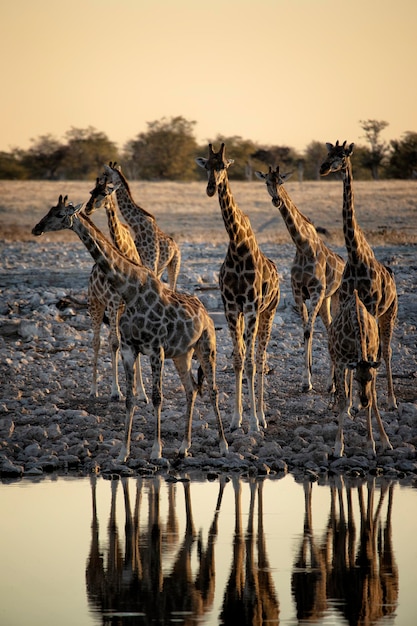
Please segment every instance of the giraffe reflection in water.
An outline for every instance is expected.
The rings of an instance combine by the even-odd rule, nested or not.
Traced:
[[[96,479],[92,477],[92,535],[90,551],[86,568],[86,583],[88,599],[93,608],[101,612],[105,624],[122,624],[124,617],[129,618],[129,623],[146,623],[161,624],[171,621],[176,614],[184,624],[194,623],[195,617],[204,615],[211,607],[214,598],[215,582],[214,546],[217,535],[217,521],[226,480],[220,479],[218,497],[206,545],[204,548],[202,533],[197,535],[194,526],[191,502],[190,482],[183,482],[186,523],[181,544],[176,513],[176,484],[168,483],[168,509],[165,523],[161,518],[160,508],[161,492],[161,482],[159,478],[137,481],[134,508],[132,512],[128,479],[122,479],[125,514],[125,545],[123,550],[120,540],[116,512],[118,481],[111,481],[111,502],[107,541],[104,558],[100,543],[96,496]],[[148,512],[146,525],[141,518],[141,509],[144,490],[148,494]],[[198,560],[197,573],[193,575],[191,560],[194,547],[197,547]],[[136,616],[138,621],[132,621]]]
[[[125,545],[122,549],[116,512],[118,481],[111,481],[111,500],[107,544],[100,545],[98,515],[96,497],[96,477],[92,481],[92,505],[91,546],[86,568],[86,587],[90,605],[102,614],[103,623],[122,624],[125,616],[131,623],[167,623],[175,619],[184,624],[195,623],[196,618],[204,616],[212,609],[215,592],[215,546],[218,533],[218,521],[226,479],[220,478],[217,500],[205,547],[202,532],[196,533],[193,520],[190,482],[184,482],[185,528],[181,543],[176,512],[176,484],[167,483],[168,505],[165,523],[160,512],[161,488],[160,479],[137,479],[134,507],[132,511],[128,479],[122,479],[125,514]],[[263,523],[262,483],[251,481],[248,525],[245,538],[242,527],[241,484],[240,478],[234,478],[235,508],[235,529],[231,570],[223,601],[221,623],[227,626],[236,623],[237,614],[241,624],[262,625],[266,619],[278,624],[279,609],[267,559]],[[146,522],[140,518],[144,491],[148,494],[148,510]],[[258,497],[258,518],[257,535],[254,523],[256,493]],[[255,545],[258,557],[255,563]]]
[[[235,528],[233,546],[233,556],[231,569],[227,585],[225,590],[220,623],[226,626],[243,625],[260,626],[267,622],[271,624],[278,624],[279,606],[267,554],[263,521],[263,481],[257,481],[253,478],[250,482],[250,501],[247,531],[245,538],[242,527],[241,480],[234,476],[233,483],[235,495]],[[258,497],[257,534],[254,526],[255,503],[256,493]],[[257,563],[255,559],[255,545],[257,549]]]
[[[382,481],[378,500],[375,507],[376,488],[374,479],[366,483],[366,495],[364,483],[353,487],[340,478],[330,488],[331,497],[329,518],[324,536],[319,540],[315,539],[312,521],[312,483],[304,483],[305,503],[304,530],[300,548],[296,557],[292,577],[292,591],[297,610],[297,619],[303,622],[320,623],[324,614],[331,606],[339,610],[350,625],[363,626],[373,624],[378,620],[395,612],[398,600],[399,578],[392,543],[392,527],[391,523],[394,483]],[[358,533],[355,517],[354,496],[357,491],[360,528]],[[386,499],[386,512],[384,521],[382,516]]]
[[[196,530],[192,506],[192,490],[200,486],[189,481],[182,482],[185,516],[178,508],[177,500],[179,483],[164,482],[161,478],[120,479],[110,482],[111,496],[107,541],[100,541],[96,492],[96,478],[92,478],[92,508],[91,545],[86,568],[86,587],[90,606],[102,616],[103,624],[163,624],[174,621],[187,625],[200,621],[216,619],[221,626],[260,626],[279,623],[287,618],[281,616],[274,576],[280,565],[280,552],[269,553],[264,522],[269,519],[262,496],[268,480],[248,479],[234,476],[232,480],[234,505],[234,531],[229,553],[225,552],[220,516],[227,478],[220,477],[217,494],[213,499],[213,513],[201,531]],[[331,616],[353,626],[369,626],[395,613],[398,602],[399,578],[392,542],[392,518],[394,484],[384,479],[377,486],[375,479],[360,483],[338,477],[327,487],[330,497],[328,517],[323,510],[321,531],[314,528],[314,484],[308,481],[303,484],[305,509],[302,535],[293,562],[291,585],[297,623],[322,623]],[[124,530],[119,528],[122,523],[117,495],[120,482],[123,488],[124,506]],[[242,504],[244,487],[250,489],[247,507]],[[216,560],[224,575],[216,578]],[[135,483],[135,498],[132,504],[130,494]],[[222,545],[222,554],[216,553],[218,543]],[[243,517],[247,518],[247,527],[243,526]],[[220,579],[225,588],[217,587]]]

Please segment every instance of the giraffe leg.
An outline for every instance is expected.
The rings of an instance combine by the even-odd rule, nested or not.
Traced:
[[[120,305],[120,301],[116,304],[110,301],[108,304],[107,310],[109,315],[109,322],[110,326],[109,331],[109,340],[111,352],[112,366],[112,376],[111,401],[119,401],[121,398],[121,393],[118,381],[118,362],[120,342],[119,323],[120,315],[123,309],[123,305]]]
[[[331,311],[331,298],[327,297],[328,298],[324,298],[319,310],[319,315],[326,329],[327,334],[332,320]],[[328,378],[326,386],[327,391],[331,394],[334,390],[334,368],[332,360],[330,358],[330,369]]]
[[[151,355],[150,359],[152,374],[152,401],[154,409],[155,431],[154,441],[151,452],[151,460],[157,460],[161,458],[162,447],[161,438],[161,427],[160,422],[162,399],[162,379],[164,359],[164,352],[161,346],[157,355]]]
[[[93,352],[92,377],[92,382],[89,397],[98,397],[97,376],[98,357],[100,346],[100,332],[105,310],[105,305],[100,302],[89,289],[88,304],[89,311],[92,322],[93,338],[92,342]]]
[[[211,325],[211,332],[204,331],[199,341],[196,346],[196,354],[208,384],[210,398],[211,404],[215,414],[218,429],[220,446],[220,453],[227,456],[228,450],[228,445],[225,438],[223,427],[218,404],[218,392],[216,384],[216,338],[214,329],[214,325]]]
[[[235,375],[235,399],[234,412],[230,427],[231,431],[235,430],[241,426],[242,420],[242,386],[243,364],[243,359],[245,352],[245,347],[243,341],[243,317],[240,315],[236,317],[225,314],[226,316],[230,332],[233,346],[233,367]]]
[[[346,415],[350,417],[350,412],[351,392],[353,380],[353,371],[349,372],[349,398],[346,387],[346,371],[343,365],[335,365],[335,373],[336,401],[339,408],[338,425],[338,430],[336,436],[334,451],[334,456],[339,457],[343,456],[344,446],[343,423]]]
[[[394,449],[385,430],[380,413],[378,407],[377,403],[376,384],[376,372],[374,372],[374,376],[372,384],[372,407],[377,423],[379,431],[381,443],[381,450],[384,451],[387,449]]]
[[[110,302],[108,308],[110,323],[110,340],[112,359],[112,382],[111,401],[119,401],[122,396],[118,381],[118,361],[120,341],[119,324],[120,315],[124,307],[119,305],[117,308]],[[134,392],[138,399],[148,404],[149,400],[144,387],[143,383],[140,359],[140,354],[138,354],[134,368]]]
[[[372,411],[371,404],[369,404],[366,410],[367,412],[367,441],[368,455],[373,458],[376,456],[376,452],[375,441],[373,436],[372,421]]]
[[[312,370],[312,349],[314,328],[317,316],[322,307],[324,294],[324,290],[317,291],[311,295],[311,303],[310,312],[307,319],[307,322],[304,326],[305,361],[305,371],[304,376],[303,391],[310,391],[312,388],[311,376]]]
[[[308,338],[309,334],[308,327],[308,312],[307,307],[302,296],[302,292],[293,288],[294,299],[302,321],[304,341],[304,370],[302,376],[302,391],[307,392],[312,389],[311,378],[311,357],[308,346]]]
[[[141,357],[139,353],[135,363],[135,387],[137,399],[142,401],[146,404],[150,403],[146,391],[143,382],[141,363]]]
[[[245,356],[245,372],[247,379],[250,406],[249,425],[249,431],[254,432],[259,432],[259,424],[255,396],[255,375],[256,371],[255,358],[255,343],[258,327],[258,319],[256,315],[251,314],[246,316],[245,317],[244,342],[246,347]],[[263,377],[263,372],[260,372],[260,376]],[[265,423],[266,426],[265,418],[263,418]]]
[[[131,435],[134,410],[135,406],[134,399],[134,365],[137,355],[133,353],[133,350],[122,341],[122,356],[126,380],[126,408],[125,427],[124,440],[119,454],[118,461],[121,462],[125,462],[129,456],[130,452]]]
[[[179,452],[179,457],[186,457],[191,444],[192,418],[197,390],[196,385],[191,374],[191,364],[193,351],[191,350],[186,354],[173,359],[176,368],[185,390],[186,398],[186,421],[184,437]]]
[[[392,351],[391,346],[391,342],[398,306],[397,300],[396,299],[385,314],[379,318],[380,337],[381,343],[382,355],[386,366],[387,388],[388,398],[387,396],[388,408],[391,410],[396,409],[397,405],[393,387],[391,363]]]
[[[275,304],[272,310],[265,311],[260,315],[259,322],[257,340],[256,366],[257,378],[257,413],[259,422],[263,429],[267,427],[264,410],[264,381],[266,362],[266,352],[270,337],[276,308]]]

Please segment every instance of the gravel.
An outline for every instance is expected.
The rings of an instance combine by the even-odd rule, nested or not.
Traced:
[[[248,422],[244,419],[243,428],[231,433],[229,429],[233,405],[234,377],[231,365],[231,340],[225,323],[217,280],[219,268],[225,253],[225,244],[183,242],[179,289],[198,295],[215,320],[217,339],[217,379],[221,412],[230,454],[223,458],[219,452],[215,419],[206,393],[196,401],[190,455],[184,459],[177,458],[184,428],[184,393],[172,362],[166,361],[163,381],[162,434],[164,458],[158,465],[149,461],[153,437],[152,404],[138,404],[133,425],[131,456],[124,465],[117,462],[124,431],[124,402],[110,402],[111,364],[106,327],[103,326],[100,357],[99,398],[90,398],[92,354],[92,331],[86,303],[88,278],[92,265],[91,258],[80,242],[61,243],[37,241],[0,242],[2,265],[0,272],[0,474],[6,480],[55,472],[83,475],[92,472],[130,474],[200,470],[208,473],[233,472],[260,474],[307,473],[313,479],[323,473],[344,473],[352,475],[383,474],[394,477],[413,476],[417,471],[417,352],[416,348],[417,296],[415,290],[416,246],[383,246],[375,248],[376,257],[394,270],[399,298],[399,312],[393,340],[393,376],[399,410],[387,412],[385,366],[381,365],[377,381],[379,407],[393,449],[378,455],[379,433],[374,429],[378,457],[368,458],[366,446],[366,422],[364,411],[345,423],[345,454],[341,459],[331,456],[338,424],[325,389],[329,365],[326,334],[321,321],[317,321],[313,343],[313,392],[301,393],[301,370],[303,359],[303,343],[300,322],[293,305],[289,272],[294,252],[292,244],[262,246],[263,251],[277,263],[281,282],[281,297],[268,350],[268,369],[265,394],[267,429],[259,434],[248,433]],[[142,363],[145,388],[150,392],[151,379],[148,361],[143,356]],[[124,371],[120,366],[120,384],[124,390]],[[244,407],[249,408],[245,388]],[[335,249],[345,257],[344,249]]]

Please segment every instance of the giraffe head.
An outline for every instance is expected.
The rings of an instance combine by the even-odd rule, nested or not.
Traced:
[[[104,176],[106,176],[108,181],[110,185],[116,186],[120,186],[121,182],[125,181],[124,177],[121,170],[121,166],[118,166],[116,162],[109,162],[109,164],[104,166]]]
[[[87,203],[85,209],[86,215],[91,215],[95,210],[99,208],[108,201],[109,196],[116,191],[117,187],[118,186],[110,185],[108,180],[108,176],[105,174],[102,178],[96,177],[96,185],[94,189],[90,192],[90,198]]]
[[[372,404],[372,395],[373,381],[375,377],[375,370],[380,366],[380,361],[375,361],[361,360],[357,362],[349,364],[348,369],[353,369],[355,372],[354,377],[357,384],[357,395],[361,406],[357,408],[366,408]]]
[[[357,384],[357,394],[361,408],[366,408],[372,404],[372,392],[374,387],[373,383],[376,375],[376,370],[380,364],[380,360],[381,346],[378,339],[378,348],[376,356],[377,360],[373,360],[368,353],[368,347],[365,335],[371,333],[374,338],[379,336],[379,331],[376,320],[366,309],[359,297],[357,288],[351,296],[354,309],[354,318],[353,316],[358,351],[358,355],[356,361],[349,364],[347,368],[355,371],[354,377]],[[368,326],[368,331],[365,330]]]
[[[208,177],[208,182],[206,191],[208,196],[211,197],[215,194],[219,184],[221,184],[227,175],[228,167],[235,161],[231,159],[225,159],[224,153],[226,144],[222,143],[220,149],[216,154],[213,149],[212,144],[209,144],[209,158],[198,157],[195,162],[201,167],[207,171]]]
[[[353,153],[354,143],[352,143],[348,146],[346,146],[346,140],[340,145],[338,139],[336,144],[326,143],[328,154],[326,158],[323,162],[320,168],[320,175],[325,176],[331,173],[337,172],[346,168],[347,164],[347,160],[351,155]]]
[[[52,207],[46,215],[32,230],[32,235],[39,236],[46,232],[57,231],[72,228],[74,220],[83,207],[83,203],[75,206],[71,203],[67,203],[68,197],[60,195],[56,206]]]
[[[255,174],[259,179],[264,181],[266,185],[268,192],[272,199],[272,203],[275,207],[279,208],[282,204],[282,200],[279,191],[279,187],[293,174],[291,173],[280,174],[278,165],[275,170],[269,165],[269,170],[266,174],[257,170]]]

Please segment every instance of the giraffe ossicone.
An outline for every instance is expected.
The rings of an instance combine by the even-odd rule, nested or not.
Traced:
[[[279,301],[280,294],[278,272],[275,264],[261,252],[249,219],[240,209],[235,201],[229,185],[227,170],[234,160],[225,158],[225,144],[222,143],[219,151],[215,152],[209,143],[209,158],[198,157],[195,162],[207,171],[208,181],[206,192],[211,198],[217,190],[220,207],[225,227],[229,237],[229,243],[226,256],[219,272],[219,283],[226,317],[233,344],[233,365],[235,376],[235,403],[231,429],[239,428],[242,423],[242,376],[244,363],[248,384],[250,408],[249,427],[251,431],[259,431],[259,423],[263,428],[267,426],[264,410],[264,378],[267,346],[270,338],[274,317]],[[255,374],[257,378],[257,401],[255,393]]]
[[[216,418],[220,442],[220,452],[225,455],[228,451],[218,405],[218,392],[215,380],[216,364],[216,340],[214,323],[200,300],[194,296],[173,291],[167,287],[146,267],[135,264],[122,255],[106,238],[87,216],[81,212],[82,205],[75,206],[66,203],[67,197],[60,196],[58,202],[33,229],[32,233],[37,237],[44,232],[71,229],[77,234],[106,277],[125,302],[125,306],[119,321],[122,357],[126,376],[126,411],[124,439],[118,460],[124,462],[129,457],[134,408],[134,365],[139,352],[149,356],[152,372],[152,401],[154,410],[155,432],[151,455],[152,460],[160,460],[162,451],[160,419],[161,415],[163,366],[165,358],[172,358],[185,390],[186,398],[186,420],[185,433],[179,452],[180,456],[186,456],[191,445],[191,432],[193,411],[197,392],[202,388],[203,378],[207,380],[211,403]],[[194,380],[191,367],[194,353],[199,363],[198,383]]]

